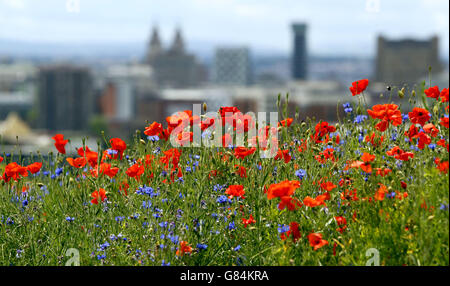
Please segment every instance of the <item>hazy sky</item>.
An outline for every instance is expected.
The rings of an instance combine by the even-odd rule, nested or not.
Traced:
[[[389,37],[406,37],[427,38],[435,34],[440,36],[441,55],[449,54],[449,0],[310,0],[306,1],[300,0],[0,0],[0,39],[61,43],[130,43],[147,41],[153,24],[158,24],[164,41],[172,41],[174,28],[181,25],[186,42],[203,42],[214,45],[248,45],[253,48],[290,52],[292,37],[290,25],[293,21],[305,21],[309,24],[308,45],[312,54],[340,54],[373,55],[375,51],[376,36],[381,33]]]

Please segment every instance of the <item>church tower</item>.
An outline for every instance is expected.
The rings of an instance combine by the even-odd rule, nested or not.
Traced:
[[[171,52],[175,54],[184,54],[185,50],[184,41],[181,33],[181,29],[179,28],[177,28],[175,33],[175,37],[171,48],[170,49]]]
[[[158,28],[156,27],[154,27],[152,33],[147,52],[147,56],[146,61],[149,62],[156,57],[162,54],[163,50],[162,51],[162,46],[161,41],[159,35]]]

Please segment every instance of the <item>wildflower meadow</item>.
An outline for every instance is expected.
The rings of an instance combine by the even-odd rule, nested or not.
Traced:
[[[231,106],[212,111],[202,105],[203,114],[195,115],[191,110],[181,111],[167,118],[167,122],[143,123],[143,129],[136,131],[133,139],[107,138],[102,134],[96,151],[84,146],[73,146],[65,134],[54,134],[54,151],[48,154],[34,152],[27,157],[2,153],[0,159],[0,265],[62,266],[66,265],[207,266],[264,266],[375,265],[388,266],[417,265],[449,265],[449,89],[425,84],[414,89],[391,90],[389,96],[384,96],[385,103],[368,106],[365,91],[370,82],[364,79],[354,82],[337,110],[342,106],[344,111],[338,114],[339,122],[333,124],[319,119],[300,121],[299,114],[288,114],[289,99],[278,98],[276,122],[265,124]],[[395,97],[409,98],[409,105],[401,106],[390,101]],[[76,150],[77,156],[69,156],[68,150]]]

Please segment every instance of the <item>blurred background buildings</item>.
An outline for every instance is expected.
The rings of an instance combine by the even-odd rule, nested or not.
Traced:
[[[274,31],[285,35],[290,47],[288,52],[262,52],[252,44],[252,37],[238,45],[235,41],[227,43],[225,39],[219,44],[210,45],[209,52],[205,52],[205,45],[191,45],[192,40],[183,33],[192,34],[191,30],[181,25],[170,32],[165,25],[145,25],[142,29],[147,31],[140,44],[127,48],[117,56],[112,56],[114,47],[106,45],[96,50],[87,44],[82,53],[72,53],[70,48],[36,44],[3,40],[0,32],[0,143],[2,153],[17,142],[15,134],[19,136],[19,144],[30,145],[51,146],[50,137],[57,132],[80,137],[90,134],[91,142],[96,149],[95,140],[103,129],[110,136],[130,137],[136,129],[142,129],[149,122],[157,121],[165,124],[165,118],[179,110],[191,109],[194,103],[207,103],[208,111],[218,110],[222,106],[236,106],[243,112],[276,111],[277,95],[289,93],[289,116],[293,117],[296,109],[300,112],[300,120],[312,117],[333,122],[337,121],[336,108],[343,114],[342,103],[352,100],[348,88],[353,81],[367,77],[371,82],[367,91],[369,104],[380,102],[379,93],[386,93],[386,85],[400,88],[406,85],[411,88],[428,79],[430,66],[433,84],[448,88],[448,56],[443,56],[442,45],[448,50],[448,38],[442,39],[434,34],[418,36],[402,33],[387,37],[380,31],[372,35],[374,45],[372,54],[350,54],[333,47],[334,53],[320,52],[316,43],[310,43],[319,36],[313,20],[289,20],[282,29]],[[354,41],[347,43],[351,46],[360,38],[355,34]],[[330,25],[339,24],[322,19]],[[41,140],[28,140],[33,136]],[[236,29],[235,34],[239,36],[240,31]]]

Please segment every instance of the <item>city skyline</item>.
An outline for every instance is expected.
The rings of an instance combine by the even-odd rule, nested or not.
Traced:
[[[449,50],[448,1],[444,0],[386,1],[382,0],[350,1],[345,5],[331,1],[319,1],[313,2],[284,0],[280,1],[193,0],[185,1],[175,0],[170,2],[133,0],[112,5],[103,0],[90,1],[80,0],[59,1],[47,0],[37,2],[24,0],[0,0],[0,42],[6,42],[41,45],[52,44],[77,48],[106,45],[121,47],[130,47],[147,43],[152,27],[157,25],[161,32],[161,41],[170,42],[177,27],[181,28],[187,43],[188,50],[202,53],[202,48],[210,52],[215,46],[226,45],[247,45],[257,53],[263,51],[285,54],[292,53],[292,40],[290,24],[297,21],[306,22],[310,28],[308,47],[312,55],[375,56],[376,50],[376,38],[380,34],[389,38],[408,38],[427,39],[434,35],[440,37],[439,50],[441,57],[447,59]],[[5,44],[0,53],[6,54],[9,46]],[[144,46],[135,49],[136,54],[144,50]],[[73,2],[79,3],[79,7],[66,5]],[[355,7],[351,11],[347,7]]]

